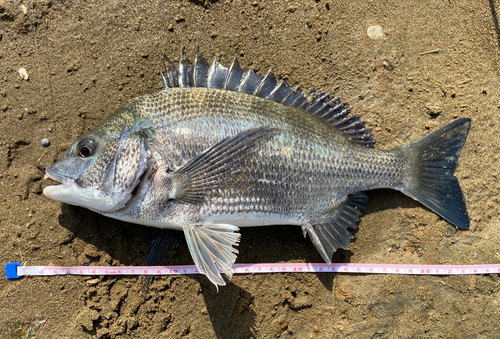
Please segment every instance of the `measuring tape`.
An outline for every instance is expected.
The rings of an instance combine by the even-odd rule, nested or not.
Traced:
[[[339,263],[330,264],[320,263],[280,263],[278,264],[234,264],[233,268],[234,274],[277,273],[326,273],[330,272],[345,273],[390,274],[423,275],[463,275],[500,274],[500,264],[470,265],[419,265],[385,264]],[[23,266],[18,262],[6,264],[6,275],[8,279],[16,279],[26,275],[37,276],[72,275],[98,276],[111,275],[175,275],[196,274],[200,273],[194,265],[174,266],[81,266],[71,267],[49,266]]]

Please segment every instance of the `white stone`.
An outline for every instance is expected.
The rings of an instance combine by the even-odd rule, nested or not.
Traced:
[[[20,68],[19,70],[19,74],[22,79],[27,80],[28,80],[28,76],[27,72],[25,68]]]
[[[383,30],[381,26],[369,26],[367,30],[367,34],[369,38],[373,40],[377,40],[382,39],[383,35]]]

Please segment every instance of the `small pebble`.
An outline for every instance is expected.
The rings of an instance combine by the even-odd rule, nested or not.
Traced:
[[[27,72],[25,68],[20,68],[19,70],[19,74],[22,79],[27,80],[28,80],[28,76]]]
[[[291,309],[296,310],[312,306],[312,302],[306,297],[304,296],[301,296],[294,298],[291,303],[290,306]]]
[[[21,11],[22,11],[24,15],[27,15],[28,14],[28,10],[26,6],[25,5],[21,5]]]
[[[382,39],[383,35],[383,31],[381,26],[369,26],[367,30],[367,34],[369,38],[373,40],[377,40]]]
[[[88,280],[86,282],[87,285],[92,286],[97,285],[99,282],[99,278],[96,278]]]
[[[443,109],[441,106],[433,104],[426,104],[425,107],[427,111],[428,112],[426,113],[432,117],[436,117],[438,116],[442,113]]]
[[[389,71],[392,71],[394,69],[394,65],[388,60],[384,60],[382,64],[384,68],[385,69]]]
[[[51,143],[49,139],[47,138],[43,138],[41,141],[41,145],[44,147],[49,147]]]

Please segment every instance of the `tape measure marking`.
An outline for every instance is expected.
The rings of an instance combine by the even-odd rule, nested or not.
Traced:
[[[455,275],[500,274],[500,264],[470,265],[420,265],[386,264],[340,263],[331,264],[319,263],[280,263],[278,264],[234,264],[233,269],[235,274],[274,273],[326,273],[330,272],[345,273],[390,274],[423,275]],[[23,266],[19,263],[10,263],[6,265],[6,278],[15,279],[27,275],[38,276],[71,275],[101,276],[108,275],[173,275],[200,274],[195,265],[171,266],[81,266],[71,267],[49,266]]]

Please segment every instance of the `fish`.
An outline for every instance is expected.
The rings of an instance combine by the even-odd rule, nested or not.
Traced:
[[[43,194],[49,198],[65,203],[84,207],[108,217],[142,225],[183,231],[192,258],[199,272],[204,274],[216,287],[225,285],[231,278],[238,252],[236,248],[240,240],[239,228],[269,225],[300,226],[305,237],[309,237],[324,261],[331,264],[333,253],[339,249],[347,249],[353,237],[350,229],[355,229],[367,202],[365,191],[384,188],[397,190],[416,200],[458,228],[468,229],[470,224],[464,197],[455,173],[460,153],[468,134],[471,122],[468,118],[457,119],[416,141],[395,149],[381,150],[376,148],[373,134],[360,117],[351,114],[351,108],[329,94],[313,91],[305,92],[277,79],[270,70],[264,77],[251,70],[243,71],[236,57],[228,68],[214,59],[210,65],[196,49],[193,63],[188,62],[184,47],[177,67],[164,55],[165,73],[160,72],[164,88],[160,92],[143,96],[118,109],[94,129],[76,139],[60,159],[46,168],[46,177],[61,184],[44,187]]]

